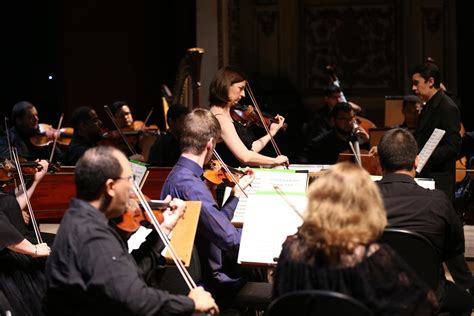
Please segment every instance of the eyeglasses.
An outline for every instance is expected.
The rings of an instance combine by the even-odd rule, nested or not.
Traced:
[[[134,181],[134,177],[135,176],[131,175],[127,177],[118,177],[113,179],[113,181],[122,180],[127,180],[131,182]]]

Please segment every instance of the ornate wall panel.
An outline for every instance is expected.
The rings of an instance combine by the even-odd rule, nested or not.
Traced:
[[[312,1],[301,1],[301,21],[300,78],[302,86],[309,94],[315,93],[327,85],[328,77],[324,70],[325,66],[329,64],[334,65],[337,74],[342,83],[344,89],[356,94],[370,94],[398,92],[400,88],[400,80],[401,66],[397,55],[403,54],[399,45],[400,29],[399,7],[396,0],[382,0],[378,1],[358,1],[356,5],[347,1],[333,1],[324,3]]]

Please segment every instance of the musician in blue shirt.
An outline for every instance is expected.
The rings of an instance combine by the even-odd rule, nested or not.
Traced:
[[[169,194],[179,199],[201,201],[202,203],[195,244],[198,252],[202,268],[202,282],[205,288],[210,291],[217,300],[227,298],[236,294],[243,284],[241,278],[232,278],[223,272],[222,257],[222,252],[237,249],[240,243],[241,229],[235,228],[231,222],[233,215],[242,192],[240,188],[245,189],[254,179],[253,171],[247,167],[245,171],[246,175],[240,178],[239,182],[240,186],[234,187],[230,196],[221,208],[219,208],[209,189],[201,178],[203,174],[203,166],[210,161],[217,141],[220,136],[221,130],[218,120],[208,110],[196,109],[184,118],[183,128],[180,141],[182,154],[166,180],[160,196],[165,197]]]

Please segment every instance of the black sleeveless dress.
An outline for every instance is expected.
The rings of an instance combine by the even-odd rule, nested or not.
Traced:
[[[245,167],[234,155],[223,141],[220,141],[216,146],[216,150],[226,164],[233,167]],[[242,141],[247,149],[251,150],[252,144],[256,138],[254,133],[251,128],[244,126],[237,122],[233,122],[234,126],[239,137]]]

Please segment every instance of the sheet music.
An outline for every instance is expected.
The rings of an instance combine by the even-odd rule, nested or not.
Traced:
[[[323,171],[328,170],[332,167],[332,165],[314,164],[290,164],[289,167],[290,170],[302,171],[315,172],[319,172]],[[279,169],[284,169],[284,167],[282,166],[275,167]]]
[[[434,190],[435,188],[435,183],[434,179],[430,178],[414,178],[415,182],[420,186],[426,189]],[[378,181],[382,179],[382,176],[372,175],[370,176],[373,181]]]
[[[287,236],[296,233],[297,229],[302,223],[301,217],[289,206],[285,200],[288,200],[298,211],[301,214],[305,211],[307,202],[306,191],[308,176],[307,172],[302,173],[289,170],[261,169],[256,169],[256,180],[252,184],[252,192],[247,192],[249,196],[244,203],[245,208],[239,216],[243,217],[243,226],[242,235],[238,258],[238,263],[244,263],[270,265],[275,263],[274,258],[278,257],[281,251],[281,247]],[[285,197],[285,199],[275,190],[273,185],[278,185]]]
[[[272,265],[276,263],[274,259],[278,257],[281,251],[281,247],[287,236],[295,234],[303,221],[286,203],[277,193],[269,192],[263,192],[249,196],[248,200],[249,210],[246,214],[242,232],[241,242],[238,257],[238,262],[252,264]],[[306,209],[307,199],[305,195],[291,194],[285,191],[285,195],[301,214]]]
[[[268,192],[277,195],[273,187],[276,183],[285,192],[300,192],[304,197],[308,183],[308,175],[307,171],[299,171],[282,169],[254,168],[255,178],[251,185],[245,189],[245,191],[249,197],[256,194],[261,194],[261,192]],[[242,195],[239,199],[239,202],[235,211],[232,223],[240,227],[244,221],[246,212],[249,208],[248,203],[248,198]],[[227,187],[224,196],[224,201],[227,199],[232,189]],[[284,203],[280,196],[278,198]]]
[[[129,252],[130,253],[134,250],[139,249],[140,245],[144,242],[146,241],[146,237],[152,232],[152,229],[146,228],[142,226],[140,226],[138,230],[134,233],[131,235],[127,241]]]
[[[130,165],[134,178],[134,179],[141,189],[146,178],[147,172],[147,168],[145,163],[133,160],[130,161]]]
[[[428,140],[419,154],[419,163],[416,170],[417,173],[420,173],[433,152],[437,146],[444,135],[445,131],[441,129],[435,128],[433,132]]]

